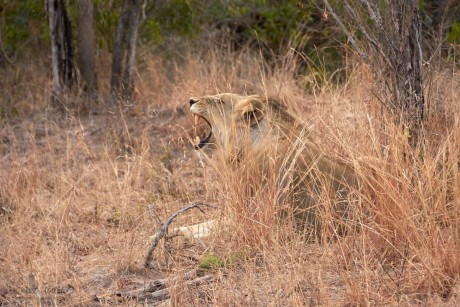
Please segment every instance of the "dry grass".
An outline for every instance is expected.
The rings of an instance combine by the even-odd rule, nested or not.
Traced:
[[[211,269],[216,281],[206,285],[185,287],[179,278],[173,281],[181,286],[171,288],[170,303],[180,305],[211,303],[219,306],[234,305],[447,305],[454,306],[460,303],[460,174],[459,167],[460,137],[459,106],[460,72],[454,69],[432,72],[427,91],[428,113],[424,146],[414,149],[408,148],[407,142],[367,89],[371,81],[362,67],[353,71],[347,84],[316,87],[310,76],[297,76],[293,55],[288,55],[273,68],[251,53],[220,50],[206,53],[187,51],[178,61],[165,61],[157,55],[143,55],[137,89],[139,94],[135,106],[109,112],[100,105],[94,114],[80,118],[56,114],[48,109],[47,74],[45,68],[31,65],[2,72],[4,105],[8,105],[0,130],[0,304],[35,305],[114,304],[115,291],[140,286],[155,278],[172,278],[197,267],[200,261],[214,254],[221,260],[222,267]],[[265,94],[276,97],[313,129],[315,138],[329,155],[345,159],[356,166],[363,187],[352,216],[357,232],[321,243],[308,243],[288,225],[273,221],[272,191],[249,201],[244,193],[246,180],[237,180],[231,170],[220,167],[216,153],[207,167],[201,167],[189,141],[193,131],[187,110],[188,97],[228,91]],[[153,268],[143,268],[144,258],[159,222],[190,201],[204,201],[218,205],[220,210],[190,213],[178,219],[175,225],[185,225],[216,217],[240,217],[205,241],[191,244],[173,240],[155,252]],[[99,73],[103,91],[107,89],[105,71]],[[253,205],[252,210],[245,210],[248,203]],[[306,82],[313,91],[305,91]]]

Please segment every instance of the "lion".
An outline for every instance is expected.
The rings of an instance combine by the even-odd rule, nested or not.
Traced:
[[[346,217],[352,191],[356,189],[356,177],[352,166],[330,158],[325,155],[311,137],[309,129],[298,119],[290,113],[276,100],[256,95],[242,95],[230,93],[190,98],[190,110],[193,115],[195,127],[204,121],[209,130],[204,137],[196,137],[194,144],[196,150],[200,151],[210,144],[213,138],[222,152],[224,159],[237,174],[244,169],[253,168],[252,177],[256,177],[262,182],[268,182],[275,173],[276,204],[283,208],[290,208],[294,218],[295,224],[311,234],[320,235],[322,230],[321,212],[333,212],[334,220],[339,221]],[[281,217],[286,217],[289,210],[281,210]],[[264,183],[257,186],[263,187]]]

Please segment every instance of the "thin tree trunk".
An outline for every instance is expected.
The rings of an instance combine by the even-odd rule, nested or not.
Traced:
[[[60,79],[59,58],[59,48],[57,40],[57,14],[55,10],[55,2],[57,1],[51,0],[47,0],[47,6],[49,18],[49,23],[51,38],[52,67],[53,74],[52,89],[53,95],[61,96],[62,90]]]
[[[93,20],[93,5],[91,0],[77,0],[78,18],[78,60],[79,68],[83,81],[83,88],[86,93],[88,93],[91,99],[97,98],[97,92],[98,88],[97,79],[97,73],[95,57],[95,38]]]
[[[57,10],[58,26],[57,24],[58,43],[60,46],[60,63],[62,74],[63,83],[65,84],[66,90],[70,90],[73,84],[74,80],[74,55],[72,43],[72,39],[71,26],[63,0],[58,0],[60,1],[56,1],[58,5]]]
[[[47,0],[46,5],[49,16],[49,22],[51,38],[52,65],[53,77],[53,82],[52,89],[54,96],[54,102],[59,102],[63,94],[67,94],[70,90],[73,84],[74,80],[73,49],[72,44],[72,37],[70,21],[67,15],[66,9],[63,0]],[[61,107],[65,107],[62,102],[58,105]]]
[[[111,83],[111,90],[112,94],[117,101],[120,97],[120,83],[122,71],[122,63],[124,52],[124,48],[123,48],[125,37],[126,28],[128,24],[130,15],[130,0],[125,0],[123,4],[121,15],[119,19],[115,35],[114,44],[112,54],[112,60]]]
[[[411,4],[407,5],[400,4],[400,6],[395,9],[399,15],[399,31],[400,36],[399,43],[399,55],[396,59],[396,69],[397,97],[396,101],[402,114],[402,118],[405,123],[408,134],[411,138],[410,141],[414,146],[418,141],[418,135],[424,115],[424,100],[422,78],[422,71],[421,24],[419,18],[418,1],[413,0]]]
[[[136,51],[137,35],[140,22],[141,14],[141,10],[142,0],[134,0],[131,10],[129,27],[127,33],[127,38],[130,38],[127,42],[127,55],[126,59],[125,70],[123,80],[123,98],[130,101],[134,88],[134,84],[132,78],[132,73],[134,68],[135,62]]]
[[[134,87],[132,77],[132,73],[134,68],[135,62],[137,35],[139,26],[141,23],[141,13],[143,0],[125,0],[123,6],[121,15],[118,24],[115,36],[112,59],[111,91],[114,100],[118,102],[123,101],[130,100],[131,98]]]
[[[414,13],[412,18],[411,29],[409,37],[409,43],[411,52],[410,55],[411,64],[410,79],[413,83],[412,91],[407,94],[413,98],[412,104],[413,112],[411,120],[416,126],[415,128],[418,129],[424,117],[424,111],[425,105],[424,101],[422,68],[423,64],[422,41],[421,24],[419,14],[418,2],[414,7]]]

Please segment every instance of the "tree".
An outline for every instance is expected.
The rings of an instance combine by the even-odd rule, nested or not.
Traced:
[[[117,29],[115,35],[112,59],[111,86],[111,91],[115,101],[129,101],[132,97],[134,86],[132,78],[132,73],[134,68],[136,51],[137,36],[139,25],[141,24],[142,0],[125,0],[123,4],[121,15],[119,19]],[[124,67],[123,66],[123,59],[125,60]]]
[[[97,92],[98,88],[97,79],[97,73],[95,57],[95,38],[93,20],[93,7],[92,0],[76,0],[78,19],[77,17],[78,28],[78,66],[82,79],[83,90],[88,94],[91,99],[97,98]]]
[[[49,17],[49,23],[51,42],[52,62],[53,80],[52,84],[53,98],[53,102],[58,102],[64,93],[67,93],[70,89],[74,81],[74,74],[72,36],[70,23],[63,0],[46,0],[46,7]]]
[[[405,126],[405,132],[409,136],[411,144],[415,145],[418,140],[417,136],[421,127],[424,114],[424,101],[422,71],[422,42],[421,25],[419,17],[419,0],[395,0],[391,1],[365,0],[343,0],[343,7],[351,25],[347,27],[327,0],[322,1],[345,34],[352,45],[370,69],[376,82],[375,94],[385,107],[391,110],[397,120],[401,120]]]

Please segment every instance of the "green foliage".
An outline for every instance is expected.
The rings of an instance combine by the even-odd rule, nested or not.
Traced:
[[[93,3],[94,7],[93,11],[94,15],[96,42],[97,48],[111,50],[113,46],[113,42],[123,4],[123,0],[95,0]],[[146,44],[152,43],[161,44],[163,40],[160,30],[160,26],[159,21],[152,17],[144,21],[139,30],[139,34],[140,42]]]
[[[146,20],[142,25],[139,30],[141,41],[143,43],[147,43],[152,42],[156,44],[162,44],[163,40],[163,36],[161,35],[160,24],[156,19],[152,18],[147,20]]]
[[[14,1],[4,1],[0,2],[1,12],[1,24],[0,31],[2,46],[5,52],[10,55],[21,53],[32,43],[40,40],[49,41],[48,19],[46,17],[44,5],[44,1],[28,0],[18,1]]]
[[[331,19],[327,20],[321,17],[322,9],[317,0],[307,0],[303,1],[293,0],[280,1],[270,0],[170,0],[166,1],[147,1],[145,9],[146,18],[139,30],[139,43],[148,46],[161,45],[170,40],[166,38],[194,39],[204,32],[218,30],[218,26],[225,20],[230,20],[230,28],[243,25],[243,30],[238,29],[238,44],[253,43],[252,45],[263,50],[264,55],[271,57],[277,54],[285,54],[287,48],[294,48],[309,61],[306,65],[312,73],[327,78],[325,72],[335,72],[342,64],[342,52],[336,48],[346,41]],[[45,11],[45,1],[29,0],[3,0],[0,5],[2,51],[9,55],[20,55],[27,51],[32,51],[34,44],[40,44],[40,51],[49,47],[49,37],[48,18]],[[113,41],[124,0],[94,0],[94,19],[97,49],[110,50],[113,46]],[[77,37],[77,9],[75,1],[65,1],[72,26],[75,44]],[[460,23],[455,21],[448,32],[447,41],[456,44],[460,43]],[[429,12],[430,7],[427,2],[419,0],[422,15]],[[343,1],[331,0],[340,12],[343,8]],[[385,1],[377,1],[379,6],[383,11],[386,6]]]
[[[202,261],[198,265],[200,269],[205,270],[215,269],[232,266],[233,265],[249,256],[249,251],[245,250],[238,251],[232,252],[224,258],[220,256],[210,254],[205,256]]]
[[[311,21],[311,15],[314,1],[310,0],[300,8],[297,0],[283,1],[251,0],[247,1],[237,0],[233,1],[219,0],[173,0],[162,2],[154,2],[147,10],[147,18],[141,27],[139,32],[140,42],[144,44],[162,44],[165,36],[179,36],[187,38],[192,38],[224,18],[244,18],[251,16],[260,21],[248,26],[247,33],[249,38],[255,39],[270,48],[278,48],[280,45],[297,40],[303,25]],[[23,1],[7,1],[2,6],[2,12],[3,26],[1,30],[3,45],[7,52],[13,52],[32,39],[44,41],[45,45],[49,45],[49,35],[48,20],[45,10],[45,1],[25,0]],[[123,4],[123,0],[93,0],[96,37],[96,44],[99,49],[111,49],[121,9]],[[68,14],[71,21],[75,42],[77,35],[77,8],[74,1],[67,1]]]
[[[212,31],[213,27],[224,19],[230,19],[236,23],[246,24],[245,37],[251,40],[256,40],[269,48],[277,48],[286,43],[295,43],[301,36],[300,34],[304,26],[312,21],[312,13],[314,9],[314,0],[308,0],[305,5],[296,0],[282,1],[254,0],[236,0],[232,1],[220,0],[172,0],[164,2],[160,5],[155,5],[148,9],[147,15],[154,19],[146,29],[147,34],[142,42],[147,43],[151,42],[158,43],[162,41],[161,37],[170,36],[181,36],[187,38],[194,38],[203,31]]]
[[[302,9],[297,6],[297,1],[291,1],[289,2],[282,2],[269,6],[260,8],[260,17],[264,21],[254,28],[258,38],[275,48],[282,44],[290,43],[297,45],[301,42],[295,41],[299,36],[298,35],[302,30],[302,26],[308,24],[312,20],[311,16],[312,10],[310,6],[306,7]]]
[[[159,8],[155,15],[162,27],[172,33],[182,36],[190,36],[197,33],[199,27],[199,23],[197,17],[198,13],[197,9],[204,1],[184,0],[175,0],[173,1],[167,1],[167,4]]]
[[[425,10],[427,6],[427,5],[426,1],[422,0],[419,0],[419,9],[421,10]]]
[[[449,32],[447,37],[447,41],[450,43],[455,44],[460,44],[460,24],[456,19],[452,24]]]
[[[103,0],[96,0],[92,3],[94,4],[93,13],[95,28],[96,44],[97,48],[102,49],[111,49],[113,45],[113,41],[122,5],[122,1],[120,0],[115,1]]]
[[[224,262],[222,258],[218,256],[214,255],[208,255],[204,257],[204,258],[199,264],[199,268],[205,270],[220,268],[224,266]]]

